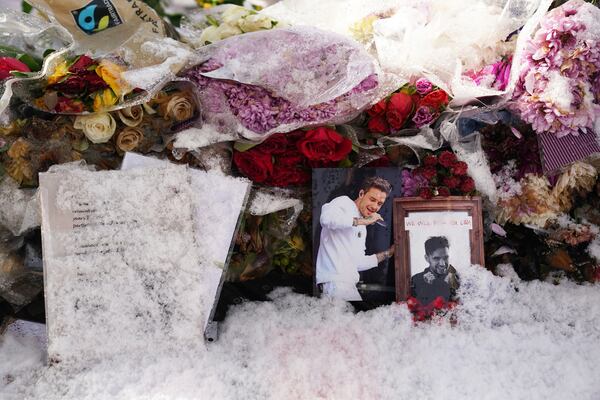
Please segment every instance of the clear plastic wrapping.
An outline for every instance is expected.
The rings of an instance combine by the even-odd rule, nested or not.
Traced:
[[[184,75],[197,85],[203,107],[205,121],[224,133],[235,132],[248,139],[261,139],[274,132],[286,132],[306,126],[341,123],[353,118],[378,97],[378,71],[373,59],[356,43],[339,35],[308,27],[296,27],[250,33],[230,38],[200,49],[197,58],[198,65],[186,71]]]

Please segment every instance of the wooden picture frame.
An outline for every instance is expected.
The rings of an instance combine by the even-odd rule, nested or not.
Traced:
[[[483,228],[482,217],[482,203],[480,197],[450,196],[434,198],[429,200],[416,197],[395,198],[393,206],[395,257],[396,302],[406,301],[411,295],[411,277],[425,261],[420,255],[425,255],[424,245],[424,238],[443,235],[449,237],[449,249],[454,252],[450,254],[450,264],[458,262],[463,268],[475,264],[484,266]],[[467,251],[466,246],[468,240],[469,257],[463,257]]]

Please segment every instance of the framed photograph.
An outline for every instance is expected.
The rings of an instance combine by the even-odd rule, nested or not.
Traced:
[[[427,305],[440,296],[446,301],[452,301],[460,284],[460,272],[466,268],[471,268],[472,264],[484,265],[483,231],[481,203],[481,197],[469,197],[452,196],[427,200],[412,197],[395,198],[393,203],[394,225],[395,263],[396,301],[404,301],[413,296],[423,305]]]
[[[383,304],[389,304],[395,301],[395,279],[393,246],[393,198],[401,196],[401,175],[398,168],[313,168],[312,186],[313,222],[313,256],[315,273],[314,290],[316,295],[351,301],[359,309],[367,310]]]

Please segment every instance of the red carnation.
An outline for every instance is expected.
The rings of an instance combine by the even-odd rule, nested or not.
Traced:
[[[413,101],[410,95],[400,92],[401,93],[396,93],[391,96],[388,105],[386,116],[387,121],[392,128],[397,130],[401,128],[410,115],[413,109]]]
[[[372,133],[379,134],[388,134],[389,132],[389,128],[388,124],[384,118],[380,116],[377,116],[370,119],[367,126],[368,130]]]
[[[454,176],[450,176],[443,179],[443,183],[446,187],[450,189],[454,189],[458,187],[461,183],[460,179]]]
[[[352,142],[348,139],[344,137],[334,130],[326,127],[321,127],[307,131],[304,138],[298,141],[297,145],[300,152],[310,161],[320,161],[324,162],[341,161],[349,154],[352,149]]]
[[[445,167],[448,168],[452,167],[455,163],[456,163],[457,159],[454,153],[451,152],[446,150],[441,153],[438,158],[440,164]]]
[[[448,96],[446,92],[440,89],[433,91],[428,94],[420,101],[419,106],[427,106],[432,107],[439,110],[440,108],[445,107],[448,103]]]
[[[447,197],[451,194],[449,189],[446,187],[442,186],[437,189],[438,195],[439,196],[443,197]]]
[[[256,183],[262,183],[268,178],[273,171],[273,166],[271,156],[256,149],[251,149],[244,152],[240,152],[234,151],[233,160],[240,172]]]
[[[435,155],[431,155],[431,154],[424,157],[423,164],[426,166],[433,166],[437,165],[438,161],[437,157]]]
[[[420,174],[428,180],[430,180],[437,176],[437,172],[435,168],[433,167],[424,167],[420,172]]]
[[[465,177],[462,182],[460,188],[461,192],[467,193],[472,192],[475,188],[475,184],[473,179],[469,177]]]
[[[387,100],[384,98],[368,110],[367,109],[367,114],[372,117],[379,116],[385,114],[387,107]]]
[[[421,188],[419,192],[419,197],[420,197],[424,199],[431,199],[433,196],[433,194],[430,188],[426,187],[428,188]]]
[[[279,166],[292,167],[297,167],[305,164],[305,157],[295,148],[291,148],[282,153],[275,156],[275,164]]]
[[[465,162],[459,161],[458,161],[452,165],[451,169],[451,173],[455,175],[462,176],[466,175],[467,174],[468,166]]]

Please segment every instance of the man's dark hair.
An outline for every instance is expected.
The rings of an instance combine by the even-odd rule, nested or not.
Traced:
[[[389,195],[392,189],[391,185],[386,179],[379,177],[375,176],[373,177],[369,177],[364,180],[361,188],[365,193],[371,188],[375,188]]]
[[[430,255],[432,253],[436,250],[441,248],[445,248],[449,247],[449,243],[448,239],[444,236],[434,236],[436,237],[431,237],[425,241],[425,251],[426,255]]]

